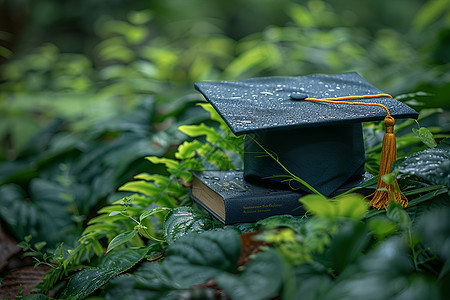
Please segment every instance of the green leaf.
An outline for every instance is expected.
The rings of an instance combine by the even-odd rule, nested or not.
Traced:
[[[135,272],[118,276],[109,282],[105,287],[105,299],[138,299],[173,300],[179,299],[178,294],[185,291],[179,291],[175,281],[172,279],[171,274],[165,271],[161,264],[144,262],[140,268]]]
[[[142,220],[154,214],[163,212],[167,212],[167,211],[172,209],[170,208],[162,207],[159,207],[149,210],[146,211],[140,215],[140,220],[142,223]]]
[[[316,26],[316,20],[315,20],[313,15],[302,5],[294,3],[289,4],[289,9],[288,11],[290,16],[299,27],[304,28],[308,28]]]
[[[227,170],[232,169],[234,168],[230,158],[227,154],[223,153],[220,149],[217,149],[211,153],[207,153],[210,154],[206,156],[207,161],[216,166],[221,170]]]
[[[249,74],[253,74],[263,70],[267,68],[272,67],[277,64],[281,61],[281,55],[280,51],[277,46],[271,43],[263,41],[263,42],[258,43],[241,54],[229,64],[225,70],[225,76],[229,78],[235,78],[240,76],[244,73]]]
[[[153,17],[153,12],[150,10],[142,10],[140,11],[133,11],[129,12],[127,16],[129,21],[134,24],[137,25],[141,25],[146,23],[150,21]]]
[[[358,220],[368,211],[369,206],[367,202],[362,195],[358,194],[348,194],[340,197],[339,196],[333,199],[337,202],[336,203],[338,216],[342,217],[346,217]]]
[[[176,153],[175,152],[175,157],[178,159],[185,159],[194,157],[196,154],[198,149],[202,147],[203,145],[200,141],[196,140],[195,140],[191,142],[186,141],[178,147],[178,149]]]
[[[304,204],[305,208],[313,214],[321,218],[333,219],[337,217],[345,217],[357,220],[361,218],[367,211],[369,206],[362,196],[358,194],[351,193],[336,197],[332,199],[326,199],[325,197],[317,195],[308,195],[300,198],[300,202]]]
[[[191,233],[180,238],[167,249],[164,264],[164,269],[172,275],[172,277],[180,287],[188,288],[194,285],[203,283],[223,272],[228,272],[233,273],[237,272],[238,262],[240,254],[241,244],[239,236],[235,230],[214,230],[200,233]]]
[[[446,151],[450,152],[450,138],[446,138],[442,140],[441,140],[438,145],[437,147],[440,149],[446,150]]]
[[[423,215],[418,221],[417,228],[422,240],[425,244],[447,260],[450,261],[450,207],[441,207],[441,208],[432,210]]]
[[[412,130],[414,134],[414,136],[418,138],[426,145],[430,148],[434,148],[438,145],[437,144],[432,134],[428,129],[424,127],[420,127],[420,129],[413,128]]]
[[[401,227],[405,229],[405,228],[409,228],[411,225],[411,221],[407,213],[404,208],[400,204],[396,202],[391,200],[392,201],[389,201],[387,209],[386,214],[387,217],[395,222]]]
[[[216,220],[210,215],[208,215],[202,212],[198,211],[191,207],[180,207],[172,210],[166,215],[164,223],[164,227],[165,239],[169,244],[173,244],[176,240],[185,235],[192,232],[200,232],[210,230],[217,228],[223,228],[223,224]]]
[[[261,220],[255,223],[256,228],[263,230],[269,230],[276,229],[282,227],[288,227],[298,232],[301,227],[309,218],[305,216],[299,216],[301,217],[289,215],[277,215],[273,216]]]
[[[147,181],[152,182],[158,185],[168,184],[170,182],[170,178],[167,176],[162,175],[158,174],[152,174],[142,173],[135,176],[135,179],[141,179]]]
[[[331,201],[322,196],[310,194],[300,198],[300,202],[305,206],[306,210],[319,217],[324,218],[334,218],[336,215],[336,208]]]
[[[391,174],[393,173],[390,173],[382,175],[382,179],[387,185],[394,184],[395,182],[395,177]]]
[[[431,200],[438,196],[442,194],[448,193],[449,189],[448,187],[442,186],[431,186],[439,189],[434,189],[416,198],[412,199],[409,200],[408,207],[409,208],[424,202],[427,201]]]
[[[211,104],[203,103],[199,103],[198,105],[200,106],[210,114],[210,118],[213,120],[225,125],[225,123],[222,118],[218,113],[213,107]],[[227,125],[226,128],[228,128]]]
[[[143,259],[148,252],[155,244],[149,247],[141,249],[125,249],[116,251],[103,257],[102,261],[99,266],[82,270],[74,275],[62,293],[60,299],[83,299],[92,293],[104,284],[119,274],[127,270]]]
[[[172,169],[178,169],[179,165],[178,161],[172,159],[160,157],[153,156],[144,158],[155,164],[158,164],[163,163],[169,170]]]
[[[207,126],[203,123],[199,124],[201,125],[184,125],[179,127],[178,129],[182,132],[186,134],[191,137],[196,137],[205,135],[206,136],[206,140],[212,144],[216,144],[218,142],[222,140],[222,136],[218,133],[216,129]]]
[[[337,277],[337,281],[326,291],[326,295],[322,295],[316,299],[363,299],[369,295],[374,295],[374,299],[393,299],[402,295],[409,286],[409,276],[414,270],[414,266],[409,256],[409,252],[403,240],[400,236],[393,236],[378,244],[366,254],[359,257],[355,264],[350,266]],[[423,292],[420,297],[410,297],[416,299],[423,299]],[[411,289],[407,295],[415,295]]]
[[[407,175],[414,175],[422,178],[431,184],[440,185],[444,185],[450,188],[450,152],[437,148],[427,149],[413,154],[405,158],[398,167],[400,172]]]
[[[414,29],[418,31],[422,30],[432,22],[437,20],[441,14],[448,12],[448,0],[431,0],[425,3],[424,3],[419,12],[413,21],[413,25]]]
[[[153,185],[147,182],[140,180],[138,181],[134,181],[128,182],[123,185],[119,188],[119,191],[125,191],[134,192],[142,194],[146,196],[153,196],[155,191]]]
[[[130,240],[136,235],[138,231],[136,230],[132,230],[120,234],[115,237],[109,244],[106,253],[107,253],[118,246]]]
[[[1,197],[0,206],[0,217],[9,227],[18,240],[23,240],[26,235],[32,235],[33,242],[46,241],[50,247],[61,242],[71,243],[75,241],[77,228],[75,223],[72,219],[73,214],[69,210],[71,204],[61,196],[65,193],[64,189],[59,183],[37,178],[30,181],[29,192],[28,196],[23,189],[17,185],[11,184],[0,186],[0,193]],[[40,229],[45,228],[45,230]]]
[[[340,225],[337,233],[333,237],[329,246],[326,251],[325,256],[331,260],[332,264],[332,269],[339,273],[344,271],[345,268],[357,260],[368,243],[370,238],[367,226],[365,223],[357,222],[352,222],[346,221]]]
[[[43,247],[47,245],[47,242],[43,241],[36,243],[34,246],[37,251],[40,251]]]
[[[397,232],[398,228],[398,225],[394,222],[390,220],[385,217],[379,216],[372,218],[369,221],[369,227],[372,232],[377,238],[378,240],[382,240],[386,237],[391,235]]]
[[[240,274],[236,274],[222,273],[218,275],[216,279],[219,286],[229,295],[231,299],[241,299],[256,300],[273,299],[274,297],[279,295],[284,279],[284,268],[282,259],[274,249],[266,252],[262,252],[256,255],[245,267],[244,271]]]

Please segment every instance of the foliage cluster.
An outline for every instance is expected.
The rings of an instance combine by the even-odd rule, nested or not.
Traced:
[[[438,107],[448,108],[446,93],[450,88],[448,50],[448,11],[442,10],[442,0],[428,1],[415,16],[410,31],[358,26],[361,20],[330,4],[316,0],[302,4],[282,0],[271,24],[234,39],[239,31],[214,19],[198,18],[198,13],[165,27],[164,18],[172,19],[186,5],[199,4],[193,0],[183,4],[174,0],[130,12],[121,18],[101,17],[89,34],[98,41],[91,55],[67,53],[53,44],[45,44],[22,56],[14,56],[2,66],[0,89],[0,198],[0,219],[22,248],[39,263],[53,266],[39,286],[43,294],[51,290],[61,298],[85,298],[92,294],[104,298],[140,298],[161,299],[230,297],[234,299],[268,299],[278,296],[289,300],[300,295],[308,299],[346,299],[372,295],[374,299],[440,297],[446,294],[449,281],[448,216],[450,160],[448,112]],[[223,226],[190,200],[187,192],[192,170],[241,168],[241,139],[233,136],[214,111],[192,92],[192,82],[205,79],[231,79],[267,75],[298,75],[299,74],[357,71],[381,89],[394,94],[409,92],[396,98],[420,110],[419,127],[412,121],[399,122],[397,128],[399,157],[394,169],[400,173],[399,185],[411,201],[406,210],[391,203],[386,211],[370,211],[360,196],[349,194],[333,200],[312,196],[301,199],[311,213],[302,218],[280,216],[249,224]],[[377,173],[382,136],[382,123],[364,124],[368,172]],[[260,252],[244,256],[246,234],[255,234],[250,244],[261,243]],[[230,13],[230,7],[222,1],[212,1],[218,12]],[[262,15],[272,7],[260,5],[257,10]],[[237,24],[245,22],[249,16],[236,16]],[[247,0],[244,5],[255,6],[255,1]],[[94,5],[81,0],[83,8]],[[49,10],[54,2],[43,1]],[[289,20],[280,19],[278,15],[289,15]]]
[[[317,297],[340,298],[359,297],[367,290],[351,288],[362,280],[373,281],[378,289],[392,280],[402,282],[391,289],[382,289],[383,298],[410,294],[418,299],[428,293],[437,299],[445,294],[449,267],[444,247],[448,237],[430,234],[427,228],[435,228],[439,233],[448,230],[448,224],[436,219],[434,207],[440,208],[439,212],[448,214],[449,182],[450,141],[446,138],[436,147],[416,152],[397,163],[396,169],[402,172],[400,183],[411,202],[406,210],[392,202],[386,211],[369,210],[366,202],[359,194],[349,194],[327,199],[319,195],[306,196],[300,200],[311,214],[303,217],[277,216],[254,223],[224,226],[190,201],[184,184],[190,181],[190,171],[214,167],[224,169],[234,167],[231,153],[242,153],[239,141],[222,122],[220,128],[213,129],[203,124],[179,127],[190,136],[205,136],[204,142],[195,139],[180,145],[173,159],[152,156],[147,158],[151,162],[165,164],[168,176],[144,173],[136,176],[136,180],[126,183],[119,189],[130,194],[100,209],[97,217],[90,220],[75,249],[67,250],[58,247],[52,255],[32,249],[31,254],[39,263],[52,263],[53,269],[48,272],[41,286],[44,292],[55,287],[63,298],[84,298],[106,284],[100,295],[107,298],[136,296],[157,299],[176,299],[182,295],[192,297],[198,294],[213,299],[217,291],[233,298],[268,299],[278,295],[288,299],[305,294],[312,299]],[[238,264],[243,246],[239,237],[248,232],[261,232],[255,238],[268,244],[245,265]],[[296,281],[313,280],[314,288],[309,292]],[[84,270],[75,273],[65,285],[53,286],[80,267]],[[221,119],[210,106],[202,105],[216,121]],[[139,264],[138,270],[119,275]],[[420,139],[410,136],[408,146]],[[29,238],[23,248],[30,250]],[[240,165],[240,154],[234,163]],[[392,261],[400,261],[394,268]]]

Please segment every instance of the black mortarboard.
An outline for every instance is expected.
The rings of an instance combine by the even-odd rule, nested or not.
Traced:
[[[308,183],[325,196],[331,195],[347,182],[364,173],[365,154],[361,122],[383,120],[389,112],[393,118],[418,118],[418,113],[404,104],[383,93],[367,82],[356,72],[332,75],[315,75],[295,77],[269,77],[249,79],[238,81],[206,81],[195,83],[196,89],[202,93],[236,135],[246,134],[244,149],[244,175],[246,180],[263,182],[268,178],[277,181],[277,176],[287,174],[274,159],[263,155],[264,151],[261,146],[272,153],[294,174]],[[331,98],[331,103],[315,101]],[[345,104],[349,102],[355,102],[367,104],[355,105]],[[307,191],[305,187],[299,187]]]

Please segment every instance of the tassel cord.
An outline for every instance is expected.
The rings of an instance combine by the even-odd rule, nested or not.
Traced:
[[[383,140],[382,150],[380,162],[380,166],[377,185],[375,192],[370,195],[366,196],[366,198],[372,198],[369,202],[370,205],[378,209],[386,208],[387,203],[392,199],[397,202],[406,207],[408,203],[406,196],[399,190],[396,177],[393,184],[388,184],[382,179],[383,175],[390,174],[393,162],[397,159],[396,140],[394,132],[395,119],[391,116],[388,108],[384,105],[377,103],[355,102],[343,101],[343,100],[372,98],[377,97],[392,97],[387,94],[378,94],[376,95],[352,96],[347,97],[331,98],[318,99],[314,98],[305,98],[306,101],[313,101],[329,103],[357,105],[376,106],[382,107],[386,111],[387,115],[384,120],[385,128],[385,134]]]

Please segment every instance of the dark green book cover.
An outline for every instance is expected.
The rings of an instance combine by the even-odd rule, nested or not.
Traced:
[[[299,201],[299,199],[307,193],[302,192],[298,193],[288,189],[267,188],[252,184],[244,180],[242,171],[215,171],[193,172],[193,181],[191,191],[192,198],[210,212],[221,221],[226,224],[249,222],[254,222],[275,215],[289,214],[294,215],[301,215],[305,213]]]

